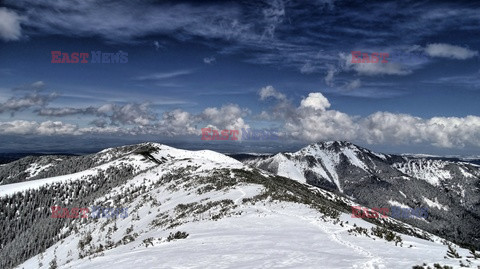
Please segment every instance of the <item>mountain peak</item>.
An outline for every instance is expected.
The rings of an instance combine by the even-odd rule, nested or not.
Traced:
[[[360,148],[360,147],[348,141],[335,140],[333,141],[323,141],[314,143],[307,146],[307,148],[311,148],[330,149],[337,150],[339,149],[353,147]]]

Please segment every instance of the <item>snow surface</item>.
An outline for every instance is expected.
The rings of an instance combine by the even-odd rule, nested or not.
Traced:
[[[409,206],[399,202],[392,200],[390,200],[387,202],[393,206],[401,207],[404,208],[410,208]]]
[[[435,207],[442,210],[449,211],[448,206],[444,205],[443,205],[439,203],[437,198],[435,198],[435,201],[433,201],[425,197],[423,197],[424,201],[428,204],[429,207]]]
[[[429,183],[434,186],[439,186],[441,181],[447,180],[452,178],[452,176],[448,170],[444,170],[446,162],[441,161],[437,160],[415,159],[417,160],[410,160],[406,163],[394,163],[393,166],[402,172],[413,177],[425,180]]]
[[[24,171],[29,173],[28,179],[29,178],[33,177],[37,175],[42,171],[52,166],[52,164],[43,165],[43,166],[36,163],[32,163],[29,168],[28,168]]]

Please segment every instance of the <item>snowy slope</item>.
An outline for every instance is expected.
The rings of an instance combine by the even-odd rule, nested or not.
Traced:
[[[48,264],[55,255],[60,268],[156,268],[329,268],[410,268],[414,265],[439,263],[443,265],[458,266],[460,260],[468,264],[464,259],[444,259],[447,249],[445,245],[402,235],[404,243],[402,247],[378,238],[374,240],[365,236],[355,236],[346,232],[354,226],[346,223],[343,227],[330,221],[324,222],[319,214],[300,205],[288,203],[279,203],[260,206],[239,207],[241,214],[215,221],[203,221],[191,222],[175,227],[174,231],[186,231],[190,235],[185,239],[166,242],[165,239],[171,231],[150,230],[145,222],[135,225],[135,230],[146,231],[135,241],[104,252],[98,256],[90,259],[76,259],[77,241],[75,237],[65,239],[63,244],[57,243],[43,255],[43,259],[34,257],[17,268],[36,268],[39,263]],[[116,224],[120,233],[119,239],[125,233],[127,225]],[[142,240],[151,237],[155,238],[152,245],[146,247]],[[94,233],[93,241],[97,244],[102,243],[101,236]],[[369,224],[362,221],[356,221],[356,226],[369,228]],[[340,217],[342,221],[352,223],[350,216],[345,214]],[[464,258],[469,251],[460,248],[459,252]],[[480,265],[477,260],[472,265]],[[63,266],[67,259],[71,261]]]

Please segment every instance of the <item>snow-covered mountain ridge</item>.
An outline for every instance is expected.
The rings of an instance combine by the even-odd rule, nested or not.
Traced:
[[[154,143],[146,143],[105,150],[86,159],[77,159],[78,167],[90,167],[83,170],[54,166],[55,177],[20,182],[0,186],[1,212],[0,268],[8,268],[16,264],[18,268],[206,268],[252,268],[283,267],[318,268],[320,264],[326,268],[410,268],[415,265],[439,263],[443,265],[457,266],[461,263],[476,266],[480,263],[467,257],[469,251],[420,229],[393,219],[355,219],[350,216],[350,205],[359,205],[345,196],[251,167],[225,155],[210,151],[185,151]],[[107,207],[129,207],[128,218],[52,219],[50,209],[53,205],[65,207],[90,207],[95,205]],[[461,258],[446,258],[449,245],[458,252]]]
[[[378,208],[399,205],[412,208],[425,206],[429,208],[430,217],[427,222],[414,219],[406,221],[411,224],[431,232],[457,240],[461,243],[470,244],[480,247],[480,231],[476,228],[480,222],[480,167],[474,164],[460,161],[434,160],[427,158],[376,153],[345,141],[329,141],[312,144],[296,152],[290,153],[279,153],[271,156],[253,157],[241,161],[254,167],[338,193],[354,199],[359,203],[372,208]],[[462,222],[457,222],[458,218],[462,218]],[[446,229],[452,226],[456,229]]]

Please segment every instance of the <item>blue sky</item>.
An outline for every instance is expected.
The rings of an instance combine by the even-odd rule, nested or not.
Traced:
[[[6,0],[0,8],[0,136],[4,142],[0,150],[51,151],[67,150],[69,140],[71,149],[91,149],[142,141],[157,141],[190,148],[212,148],[225,151],[272,151],[296,148],[314,142],[328,140],[347,140],[378,151],[444,154],[480,155],[480,57],[480,5],[467,1],[310,1],[306,3],[279,0],[255,1],[60,1]],[[264,141],[261,146],[243,141],[200,141],[201,128],[209,126],[218,129],[277,128],[282,142]],[[53,50],[67,53],[101,51],[105,53],[128,52],[128,63],[51,63]],[[366,53],[389,53],[388,63],[351,63],[351,51]]]

